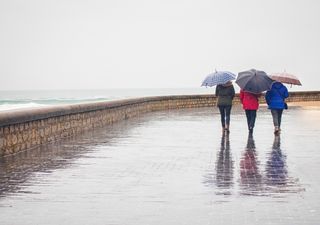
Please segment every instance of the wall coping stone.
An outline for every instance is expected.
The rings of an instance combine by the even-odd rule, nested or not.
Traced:
[[[48,106],[39,108],[35,108],[18,110],[12,110],[0,112],[0,127],[3,126],[16,124],[34,121],[48,118],[68,115],[88,112],[102,110],[118,108],[150,102],[162,101],[184,99],[189,99],[210,98],[215,97],[212,95],[175,95],[171,96],[158,96],[126,99],[106,101],[101,102],[85,103],[64,105],[54,106]]]
[[[88,112],[102,110],[118,108],[150,102],[166,101],[171,100],[196,99],[200,99],[215,98],[214,94],[201,94],[197,95],[181,95],[161,96],[157,96],[136,98],[117,100],[99,102],[89,103],[74,104],[68,105],[50,106],[38,108],[27,109],[6,111],[0,112],[0,127],[10,125],[29,122],[37,120],[68,115]],[[319,96],[320,101],[320,91],[302,91],[300,92],[290,92],[291,97],[308,95],[309,96]],[[236,94],[237,97],[239,94]]]

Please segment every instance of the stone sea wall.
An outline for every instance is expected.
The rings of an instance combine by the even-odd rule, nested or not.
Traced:
[[[213,95],[185,95],[181,96],[169,96],[149,97],[114,101],[94,103],[69,105],[14,111],[0,112],[0,157],[13,154],[47,143],[51,142],[92,129],[96,127],[101,127],[122,120],[137,116],[147,112],[171,109],[207,107],[213,107],[216,103],[216,97]],[[320,91],[318,92],[291,92],[288,102],[320,101]],[[234,104],[240,104],[238,94],[234,100]],[[262,96],[259,102],[264,103],[264,99]]]

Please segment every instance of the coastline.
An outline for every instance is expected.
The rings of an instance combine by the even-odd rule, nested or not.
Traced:
[[[106,126],[113,123],[133,117],[141,116],[145,113],[166,110],[207,107],[214,107],[216,104],[216,95],[181,95],[165,96],[149,97],[90,103],[67,105],[54,106],[24,110],[12,112],[0,112],[0,157],[13,154],[48,143],[79,134],[79,133],[97,128]],[[299,92],[291,93],[288,102],[289,106],[316,107],[320,106],[320,91],[318,92]],[[238,96],[234,100],[234,105],[240,105],[240,101]],[[262,96],[261,105],[265,103]]]

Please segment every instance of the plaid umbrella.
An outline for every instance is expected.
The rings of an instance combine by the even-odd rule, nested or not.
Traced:
[[[284,72],[280,73],[274,73],[268,76],[272,77],[270,78],[272,79],[279,82],[284,83],[290,84],[293,85],[302,85],[299,79],[295,76],[291,74]]]
[[[227,83],[227,82],[235,79],[236,77],[236,75],[230,72],[226,71],[215,71],[214,73],[207,75],[207,76],[202,83],[201,87],[202,86],[209,86],[211,87],[216,85],[223,84]]]
[[[250,70],[244,71],[239,73],[236,81],[235,81],[239,86],[239,87],[245,91],[253,93],[260,93],[264,91],[269,90],[273,82],[273,81],[264,71],[254,70],[256,69],[252,69]]]

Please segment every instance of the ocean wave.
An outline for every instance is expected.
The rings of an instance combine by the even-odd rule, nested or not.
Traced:
[[[60,98],[44,99],[38,98],[40,99],[4,99],[0,100],[0,111],[15,110],[20,109],[33,108],[37,108],[47,106],[57,105],[76,104],[90,102],[97,102],[110,100],[113,98],[97,97],[91,97],[87,98]]]
[[[64,98],[42,99],[41,98],[37,99],[1,99],[0,101],[0,105],[7,104],[25,104],[29,103],[44,104],[54,104],[73,103],[87,102],[98,101],[103,101],[110,100],[109,98],[99,97],[100,98],[93,97],[91,98],[84,98],[86,99],[80,98]]]
[[[74,104],[98,102],[131,98],[135,98],[153,96],[181,95],[190,94],[203,94],[212,93],[212,89],[208,88],[198,88],[174,89],[168,88],[152,89],[118,89],[96,90],[36,90],[0,91],[0,111],[24,108],[48,106],[57,105]]]
[[[7,111],[20,109],[33,108],[38,108],[43,107],[48,105],[35,103],[33,102],[28,102],[30,103],[18,104],[0,104],[0,111]]]

